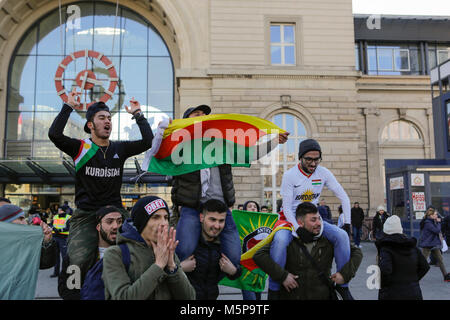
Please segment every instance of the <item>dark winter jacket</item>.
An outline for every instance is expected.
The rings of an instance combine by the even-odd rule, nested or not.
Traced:
[[[275,281],[282,283],[290,273],[298,276],[297,281],[298,287],[288,292],[282,285],[280,288],[280,300],[328,300],[331,298],[330,291],[330,287],[325,285],[320,278],[318,272],[312,265],[310,261],[304,254],[300,246],[302,242],[299,238],[294,238],[289,245],[287,249],[287,256],[285,268],[283,268],[273,261],[270,255],[271,244],[265,245],[256,252],[253,258],[256,264]],[[312,249],[310,254],[327,277],[330,277],[332,264],[334,256],[334,247],[325,237],[321,236]],[[362,260],[362,251],[354,246],[351,249],[351,259],[340,271],[346,282],[350,281],[355,275],[358,268]]]
[[[194,289],[187,278],[180,265],[179,258],[175,255],[175,262],[178,268],[174,274],[170,274],[156,265],[154,252],[152,247],[149,247],[145,241],[140,235],[129,219],[123,224],[117,237],[117,246],[111,246],[105,251],[103,259],[103,270],[102,277],[105,287],[105,300],[122,300],[192,300],[196,297]],[[129,248],[131,261],[128,271],[124,267],[120,245],[118,244],[125,243]]]
[[[373,234],[374,234],[376,238],[381,237],[383,233],[383,226],[387,218],[391,216],[386,212],[382,215],[378,212],[376,212],[376,214],[373,219]]]
[[[219,261],[221,257],[220,242],[216,241],[210,242],[205,240],[203,236],[201,236],[197,247],[193,254],[196,261],[196,267],[193,271],[186,274],[196,293],[196,300],[216,300],[219,294],[218,282],[227,275],[219,269]],[[238,278],[241,274],[241,268],[233,276],[229,276],[229,279],[234,280]]]
[[[441,224],[430,218],[426,217],[420,223],[420,230],[421,230],[420,234],[419,247],[424,248],[441,248],[442,244],[439,235],[441,231]]]
[[[419,284],[419,280],[427,273],[430,268],[426,260],[420,251],[416,246],[417,242],[416,238],[410,238],[402,234],[395,234],[389,235],[383,234],[383,237],[377,240],[375,244],[378,251],[378,263],[381,273],[381,284],[379,292],[379,300],[423,300],[422,293]]]
[[[364,213],[363,209],[359,207],[357,208],[353,207],[351,210],[351,222],[352,226],[357,228],[361,228],[364,220]]]
[[[172,202],[177,206],[183,206],[199,210],[200,209],[201,187],[201,180],[200,171],[195,171],[193,172],[173,177]],[[235,191],[233,181],[231,165],[224,164],[219,166],[218,166],[220,174],[221,185],[226,206],[231,208],[235,202]]]

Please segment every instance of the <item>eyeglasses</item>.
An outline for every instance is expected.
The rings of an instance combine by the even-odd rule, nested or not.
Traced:
[[[304,159],[306,163],[310,163],[314,162],[316,163],[320,163],[322,159],[321,157],[316,158],[304,157],[302,158]]]

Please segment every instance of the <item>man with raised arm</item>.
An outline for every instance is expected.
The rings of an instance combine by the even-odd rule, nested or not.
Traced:
[[[112,130],[111,114],[107,105],[102,102],[96,102],[89,107],[86,113],[86,123],[83,130],[91,136],[84,139],[71,138],[62,134],[72,111],[80,105],[79,98],[79,93],[74,90],[68,94],[68,102],[64,104],[60,112],[53,122],[49,130],[49,137],[56,147],[71,157],[74,161],[76,174],[75,183],[75,203],[77,208],[72,216],[68,244],[68,253],[71,263],[78,266],[81,270],[81,280],[83,281],[86,273],[95,261],[97,249],[96,211],[102,207],[108,205],[115,205],[125,217],[129,217],[129,213],[123,208],[120,194],[124,164],[127,158],[142,153],[151,147],[153,135],[149,124],[141,111],[139,102],[134,99],[130,100],[130,107],[125,106],[126,111],[131,114],[136,121],[142,136],[142,140],[132,141],[110,141]]]

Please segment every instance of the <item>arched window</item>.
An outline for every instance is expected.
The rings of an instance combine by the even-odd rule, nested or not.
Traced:
[[[171,56],[162,38],[151,23],[136,13],[120,5],[116,16],[116,4],[97,1],[88,1],[62,7],[62,25],[60,25],[60,11],[56,9],[32,25],[17,47],[11,60],[8,83],[7,114],[7,123],[5,143],[5,156],[9,158],[26,157],[61,157],[61,152],[48,140],[48,130],[53,120],[60,110],[63,102],[58,95],[55,86],[55,73],[64,58],[80,50],[92,50],[102,54],[111,60],[118,76],[118,84],[111,98],[106,103],[111,109],[113,125],[112,140],[132,140],[141,138],[138,127],[124,108],[132,97],[138,100],[151,126],[155,129],[162,116],[173,117],[174,107],[174,71]],[[100,82],[94,85],[92,89],[83,92],[82,101],[92,102],[102,97],[109,88],[108,68],[97,59],[82,57],[70,62],[65,68],[63,85],[67,93],[76,85],[74,79],[84,70],[90,70]],[[83,128],[85,121],[85,110],[77,111],[72,112],[64,134],[72,137],[86,138]],[[78,20],[72,18],[77,11],[80,15]]]
[[[401,120],[397,120],[390,123],[383,129],[382,136],[382,142],[403,142],[407,141],[416,142],[422,141],[419,131],[412,123],[407,121]]]
[[[294,115],[289,113],[280,113],[273,116],[270,120],[278,126],[290,133],[288,141],[284,144],[278,146],[279,150],[278,161],[277,167],[275,171],[272,175],[264,175],[264,194],[263,198],[264,204],[272,208],[272,212],[277,212],[277,200],[281,201],[280,190],[282,177],[285,171],[298,163],[298,146],[301,141],[307,138],[307,134],[306,129],[301,120]]]

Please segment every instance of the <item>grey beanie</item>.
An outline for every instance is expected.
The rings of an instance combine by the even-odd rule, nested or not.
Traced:
[[[24,211],[19,207],[15,205],[9,204],[7,204],[0,207],[0,221],[3,222],[11,222],[20,217],[25,215]]]
[[[306,139],[301,142],[299,146],[299,152],[298,157],[299,159],[306,153],[310,151],[319,151],[321,157],[321,148],[319,144],[316,140],[312,139]]]

